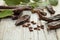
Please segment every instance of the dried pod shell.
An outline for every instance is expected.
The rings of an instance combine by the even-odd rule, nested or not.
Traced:
[[[16,26],[21,25],[27,22],[28,19],[29,21],[30,16],[29,15],[25,15],[23,16],[18,18],[18,19],[15,24]]]
[[[51,22],[46,24],[48,24],[48,28],[51,30],[57,29],[60,28],[60,20],[58,21]]]
[[[55,14],[55,12],[52,6],[51,5],[47,5],[49,6],[46,6],[46,8],[50,13],[51,14]]]

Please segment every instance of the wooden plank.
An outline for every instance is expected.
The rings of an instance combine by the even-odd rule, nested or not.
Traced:
[[[47,31],[47,27],[48,27],[46,24],[45,25],[43,20],[42,24],[43,23],[45,27],[44,29],[45,35],[47,39],[48,40],[57,40],[56,34],[55,30],[53,30]]]
[[[57,29],[56,32],[58,40],[60,40],[60,29]]]
[[[21,35],[21,29],[17,27],[15,27],[14,22],[14,21],[10,19],[6,19],[6,21],[4,18],[4,24],[3,24],[5,28],[3,36],[3,40],[20,40],[21,38],[22,37],[17,35]]]
[[[58,0],[58,5],[56,7],[52,7],[54,8],[56,12],[55,15],[60,14],[60,0]],[[57,29],[56,31],[57,39],[60,40],[60,29]]]

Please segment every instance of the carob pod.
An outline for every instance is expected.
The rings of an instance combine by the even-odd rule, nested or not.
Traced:
[[[57,21],[60,20],[60,14],[58,14],[54,16],[49,18],[50,19],[55,20],[53,21]]]
[[[14,9],[25,10],[31,10],[32,8],[33,7],[27,6],[18,6],[20,7],[16,6],[0,6],[0,9]]]
[[[49,14],[55,14],[55,12],[52,6],[51,5],[47,5],[49,6],[46,6],[46,8],[48,11],[49,12],[51,13]]]
[[[20,6],[20,7],[13,9],[13,12],[17,15],[19,15],[19,13],[21,13],[23,11],[28,10],[26,11],[31,10],[33,9],[29,6]],[[16,13],[17,13],[18,14],[16,14]]]
[[[59,21],[55,21],[53,22],[47,23],[48,27],[48,29],[52,30],[60,28],[60,19]]]
[[[39,10],[33,10],[33,12],[37,13],[39,17],[39,19],[49,22],[55,21],[53,20],[43,16],[40,12]]]
[[[41,15],[46,16],[47,14],[47,13],[40,9],[39,12],[40,10]]]
[[[36,8],[37,9],[33,9],[32,12],[33,13],[37,13],[36,10],[38,10],[39,11],[41,15],[46,16],[48,14],[44,12],[44,10]]]
[[[29,20],[30,16],[29,15],[25,15],[23,16],[18,18],[15,24],[16,26],[21,25],[25,23]]]
[[[14,13],[12,17],[13,20],[19,19],[17,18],[20,17],[23,13],[22,12],[24,11],[17,9],[13,11]]]

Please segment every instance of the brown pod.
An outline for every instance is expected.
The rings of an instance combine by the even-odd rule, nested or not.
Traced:
[[[38,15],[40,20],[43,20],[49,22],[55,21],[53,20],[48,18],[42,15],[41,15],[39,11],[36,11]]]
[[[46,6],[46,8],[50,13],[51,14],[55,14],[55,12],[52,6],[50,5],[48,6]]]
[[[44,10],[39,9],[35,8],[37,9],[33,9],[32,12],[33,13],[39,13],[37,12],[38,10],[40,14],[44,16],[46,16],[48,14],[43,11]]]
[[[60,20],[58,21],[51,22],[46,24],[48,24],[48,28],[51,30],[57,29],[60,28]]]
[[[41,15],[46,16],[48,14],[42,10],[39,10],[41,14]]]
[[[57,21],[60,20],[60,14],[58,14],[54,16],[49,18],[50,19],[55,20],[53,21]]]
[[[18,18],[18,19],[15,24],[16,26],[21,25],[27,22],[28,19],[29,21],[30,16],[29,15],[25,15],[23,16]]]
[[[17,9],[17,8],[21,10],[31,10],[33,8],[30,6],[18,6],[20,7],[16,6],[0,6],[0,9]]]
[[[21,9],[15,9],[14,11],[13,9],[14,15],[19,15],[17,16],[24,14],[22,12],[24,11]]]

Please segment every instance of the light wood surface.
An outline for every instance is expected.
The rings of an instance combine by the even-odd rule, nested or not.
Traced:
[[[39,30],[40,31],[35,30],[32,32],[30,32],[28,28],[24,28],[21,26],[17,26],[16,28],[15,24],[16,20],[14,20],[7,18],[9,19],[2,19],[0,22],[0,40],[60,40],[60,29],[48,31],[47,31],[46,27],[48,26],[44,23],[47,23],[45,21],[41,21],[44,26],[44,31],[43,29]],[[36,14],[33,14],[29,11],[25,11],[23,12],[25,16],[27,14],[31,16],[30,21],[34,21],[38,23],[36,24],[39,24],[38,17]],[[56,14],[60,14],[60,0],[59,0],[59,4],[55,7],[54,8],[54,9],[56,12],[55,16]],[[36,27],[36,25],[31,25],[31,27]],[[50,14],[46,15],[49,16],[49,15]],[[1,2],[1,1],[0,0],[0,2]],[[3,4],[4,6],[4,3]]]

